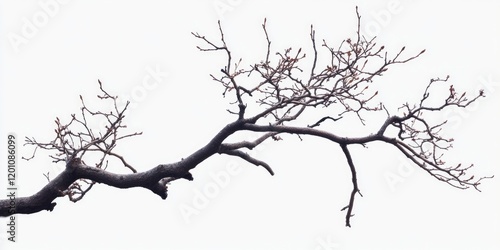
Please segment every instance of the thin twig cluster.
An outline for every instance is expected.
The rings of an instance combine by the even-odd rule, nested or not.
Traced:
[[[406,103],[399,109],[404,114],[392,117],[382,103],[374,103],[374,98],[379,92],[370,88],[374,78],[383,75],[391,65],[407,63],[423,54],[425,50],[413,56],[402,57],[406,47],[402,47],[393,57],[389,55],[384,46],[377,46],[375,38],[368,40],[362,36],[360,30],[361,17],[356,10],[358,22],[355,39],[348,38],[342,41],[339,46],[331,46],[324,39],[321,45],[327,52],[329,63],[324,66],[319,65],[320,58],[315,29],[311,26],[310,36],[313,54],[309,62],[301,49],[286,48],[283,52],[273,52],[265,20],[262,26],[267,44],[267,49],[264,60],[244,68],[241,59],[235,63],[228,45],[225,40],[223,30],[219,21],[220,43],[214,42],[197,33],[192,33],[195,37],[201,39],[207,47],[197,47],[202,51],[223,51],[227,56],[227,61],[220,76],[211,75],[212,79],[224,86],[224,95],[234,93],[234,102],[239,108],[239,112],[229,111],[245,124],[245,130],[267,133],[254,142],[223,144],[218,153],[237,156],[253,164],[262,166],[272,173],[270,166],[263,161],[251,157],[239,149],[251,149],[269,138],[277,139],[279,133],[287,133],[322,137],[338,143],[344,153],[352,175],[353,187],[346,210],[346,225],[350,227],[355,195],[361,194],[357,182],[356,169],[347,145],[352,144],[365,144],[372,141],[383,141],[393,145],[413,162],[438,180],[463,189],[473,187],[477,189],[482,179],[491,177],[476,178],[466,173],[472,166],[464,167],[460,164],[448,167],[442,157],[445,150],[451,148],[453,140],[442,137],[442,128],[446,121],[434,125],[424,117],[427,112],[440,111],[451,107],[464,108],[484,95],[483,91],[469,100],[464,93],[459,95],[451,84],[449,88],[450,93],[440,106],[427,105],[431,85],[448,79],[432,79],[426,89],[419,103],[414,105]],[[352,112],[364,126],[365,122],[362,112],[387,111],[387,119],[378,131],[368,136],[355,138],[342,137],[321,129],[321,125],[328,120],[336,122]],[[339,111],[334,114],[328,114],[304,127],[289,125],[289,121],[302,121],[301,116],[307,108],[328,107],[333,105]],[[397,137],[391,137],[384,134],[389,126],[396,127],[399,131]],[[254,114],[247,114],[245,109],[248,105],[258,105],[262,109]],[[251,85],[241,83],[248,77],[257,75],[259,80],[254,81]],[[262,120],[271,116],[272,122]],[[257,125],[266,121],[267,125]]]
[[[35,146],[32,156],[24,159],[29,160],[34,157],[38,148],[54,152],[48,156],[51,157],[54,163],[63,162],[68,164],[72,161],[81,161],[85,164],[81,159],[88,158],[84,155],[93,153],[99,156],[93,167],[106,170],[108,163],[108,158],[111,157],[117,158],[124,166],[134,173],[138,172],[123,157],[113,151],[119,141],[129,137],[140,135],[141,133],[133,133],[122,135],[118,132],[126,127],[123,122],[128,105],[128,102],[122,109],[118,109],[117,102],[117,97],[111,95],[103,89],[102,83],[98,81],[101,95],[96,96],[101,100],[110,100],[113,106],[112,110],[107,112],[90,110],[86,104],[83,97],[80,94],[80,99],[82,106],[80,109],[80,115],[71,114],[71,118],[68,123],[64,123],[57,117],[55,120],[56,127],[55,131],[55,138],[49,142],[39,142],[34,138],[25,137],[25,145],[30,145]],[[90,180],[80,179],[79,183],[75,182],[66,190],[60,192],[62,196],[68,195],[69,199],[75,202],[79,200],[91,189],[95,182]],[[94,128],[90,127],[91,119],[94,121],[100,121],[104,120],[104,129]],[[49,172],[45,176],[50,182]]]

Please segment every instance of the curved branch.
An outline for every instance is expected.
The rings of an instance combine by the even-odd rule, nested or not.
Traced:
[[[347,160],[351,173],[353,188],[350,195],[349,204],[341,210],[347,209],[346,218],[346,225],[347,227],[351,227],[350,220],[350,218],[354,216],[352,212],[354,205],[354,201],[356,193],[359,193],[362,197],[362,195],[358,187],[358,185],[356,171],[351,155],[348,149],[346,144],[340,144],[340,146]]]
[[[266,163],[260,160],[256,159],[252,157],[248,154],[242,151],[238,150],[222,150],[218,153],[225,154],[239,157],[257,166],[261,166],[265,168],[271,175],[274,175],[274,173],[271,167]]]
[[[252,142],[247,141],[243,141],[235,143],[222,143],[220,147],[220,150],[231,150],[243,148],[246,148],[251,150],[262,143],[269,138],[272,138],[278,134],[279,133],[274,132],[270,132],[263,135]]]
[[[326,131],[313,128],[305,127],[300,127],[280,125],[281,126],[269,125],[262,125],[250,124],[246,123],[242,125],[242,129],[257,132],[271,132],[284,133],[315,136],[330,140],[339,144],[362,144],[375,141],[383,139],[382,137],[376,134],[372,134],[367,136],[361,137],[342,137]]]
[[[179,162],[168,164],[161,164],[156,167],[144,172],[128,174],[115,174],[100,168],[88,166],[83,163],[80,158],[72,158],[68,160],[64,171],[51,181],[37,193],[28,197],[16,197],[16,205],[15,210],[11,208],[9,200],[0,200],[0,216],[7,216],[18,213],[25,214],[35,213],[44,210],[52,211],[56,205],[54,201],[57,197],[62,197],[71,193],[68,189],[74,182],[80,179],[85,179],[122,189],[137,187],[147,188],[159,196],[163,199],[167,199],[167,188],[166,184],[170,181],[181,178],[193,180],[193,178],[189,171],[214,154],[218,152],[220,146],[225,139],[232,134],[240,129],[242,121],[236,121],[227,125],[216,134],[210,142],[189,156]]]

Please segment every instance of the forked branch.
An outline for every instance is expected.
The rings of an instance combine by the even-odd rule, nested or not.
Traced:
[[[88,108],[82,96],[80,115],[72,115],[66,124],[56,117],[55,138],[49,142],[40,142],[32,138],[26,138],[26,144],[35,147],[34,155],[39,148],[52,152],[50,156],[54,163],[65,162],[65,169],[36,194],[18,199],[17,211],[11,212],[8,200],[0,200],[0,216],[7,216],[14,213],[33,213],[43,210],[52,210],[55,206],[54,199],[65,195],[76,202],[89,192],[92,187],[99,183],[122,189],[137,187],[149,189],[163,199],[167,198],[168,184],[179,179],[194,180],[190,171],[215,154],[235,156],[251,164],[262,167],[273,176],[274,172],[265,161],[247,153],[267,141],[281,141],[288,134],[322,138],[340,146],[349,166],[353,186],[346,210],[346,226],[350,227],[356,193],[360,194],[356,169],[349,148],[356,144],[363,145],[378,141],[393,146],[423,170],[440,181],[461,189],[478,188],[482,180],[493,176],[476,178],[471,172],[473,165],[447,164],[444,160],[444,152],[451,148],[454,139],[443,136],[446,121],[433,121],[427,114],[453,108],[465,108],[484,96],[484,91],[471,95],[457,92],[453,85],[446,85],[447,79],[431,79],[424,92],[420,101],[414,104],[404,103],[392,116],[383,103],[377,101],[379,90],[374,89],[373,81],[394,65],[407,63],[419,57],[425,50],[415,55],[406,55],[404,47],[392,53],[383,46],[377,45],[374,39],[367,40],[360,32],[361,17],[357,9],[357,32],[334,46],[324,40],[318,45],[315,29],[311,26],[309,37],[312,44],[312,57],[306,56],[305,50],[288,48],[276,50],[271,46],[266,19],[262,25],[266,47],[262,60],[244,65],[242,59],[234,61],[230,44],[226,41],[222,26],[219,21],[220,39],[216,42],[198,33],[192,34],[205,45],[197,48],[204,52],[221,52],[227,57],[219,73],[211,75],[212,80],[223,87],[225,97],[229,96],[233,109],[228,111],[236,117],[196,151],[177,162],[159,164],[144,172],[139,172],[126,161],[124,157],[115,151],[117,143],[142,133],[122,133],[127,105],[120,110],[117,106],[115,97],[106,92],[99,81],[99,87],[102,93],[98,98],[104,102],[112,101],[111,111],[94,111]],[[373,123],[364,117],[368,112],[387,116],[384,123],[370,133],[357,136],[347,136],[326,127],[327,121],[332,121],[337,125],[352,126],[352,122]],[[448,93],[440,104],[430,103],[428,97],[444,88]],[[235,133],[255,134],[258,138],[252,141],[228,139]],[[127,174],[116,174],[109,170],[117,164],[131,171]],[[106,124],[103,129],[91,127],[91,119],[99,118]],[[394,136],[387,132],[390,127],[399,131]],[[251,112],[245,108],[249,105],[254,107]],[[114,164],[107,159],[114,159]],[[315,112],[308,112],[316,108]]]

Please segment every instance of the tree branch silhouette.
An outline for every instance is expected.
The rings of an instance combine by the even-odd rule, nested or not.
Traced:
[[[336,48],[323,40],[319,48],[313,25],[309,35],[313,52],[311,61],[301,49],[287,48],[278,52],[272,48],[265,19],[262,26],[267,47],[262,61],[242,66],[242,59],[235,61],[219,21],[218,25],[220,36],[218,41],[210,39],[198,33],[191,33],[204,44],[198,47],[199,51],[213,53],[223,52],[227,59],[219,73],[211,75],[212,80],[222,86],[224,96],[231,99],[231,107],[228,112],[235,115],[235,119],[222,128],[209,142],[178,162],[159,164],[144,172],[139,172],[126,161],[125,157],[114,151],[117,143],[142,133],[122,133],[127,105],[120,110],[116,104],[116,97],[106,92],[99,81],[101,101],[111,101],[114,106],[111,111],[91,111],[81,97],[81,115],[71,115],[70,121],[65,124],[56,117],[55,139],[46,143],[26,137],[26,145],[35,146],[33,158],[37,149],[49,150],[54,163],[66,162],[66,169],[33,196],[17,198],[16,212],[9,209],[9,200],[0,200],[0,216],[7,216],[16,213],[34,213],[44,210],[52,211],[56,205],[55,198],[66,196],[76,203],[96,184],[100,183],[121,189],[137,187],[149,189],[163,199],[167,198],[167,184],[179,179],[194,180],[189,171],[215,154],[235,156],[254,165],[262,167],[273,176],[274,172],[266,162],[251,156],[247,152],[271,139],[279,141],[282,134],[318,137],[339,145],[345,155],[351,174],[353,187],[346,210],[346,226],[351,226],[355,194],[360,192],[352,156],[348,148],[352,145],[363,145],[373,142],[383,142],[393,146],[419,167],[438,180],[460,189],[477,188],[483,179],[493,177],[475,177],[469,173],[473,165],[464,167],[460,164],[449,166],[442,158],[443,152],[451,148],[453,139],[442,136],[446,121],[434,123],[426,117],[430,112],[440,112],[449,108],[464,108],[485,95],[483,91],[471,96],[456,91],[453,85],[445,85],[449,77],[431,79],[418,103],[413,104],[405,103],[398,110],[397,114],[391,115],[383,103],[375,101],[378,94],[371,83],[395,64],[405,64],[419,57],[425,50],[415,55],[404,56],[405,46],[393,54],[387,51],[385,47],[376,45],[375,38],[368,40],[362,36],[360,29],[361,17],[356,8],[358,22],[355,37],[344,39]],[[364,115],[369,112],[387,116],[382,125],[370,134],[351,137],[339,134],[324,127],[326,122],[349,125],[350,117],[364,125],[368,122]],[[253,141],[226,142],[231,135],[243,131],[259,134],[258,138]],[[441,89],[448,88],[449,94],[439,105],[429,103],[429,97],[433,94],[432,89]],[[118,174],[107,170],[109,157],[118,159],[122,166],[132,173]],[[311,121],[303,115],[308,109],[332,107],[320,117]],[[91,117],[105,119],[106,125],[103,132],[96,132],[87,120]],[[86,164],[91,154],[100,154],[99,160],[92,165]],[[388,128],[394,128],[398,131],[397,135],[388,135]],[[246,106],[255,107],[257,111],[248,112]],[[321,67],[320,59],[325,60],[329,63]]]

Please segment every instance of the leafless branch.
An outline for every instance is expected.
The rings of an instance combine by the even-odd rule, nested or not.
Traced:
[[[350,220],[350,218],[354,216],[352,212],[354,205],[354,201],[356,193],[358,193],[362,196],[358,186],[356,171],[351,155],[348,149],[346,144],[340,144],[340,146],[347,160],[351,173],[353,188],[350,196],[349,203],[347,206],[342,209],[343,210],[347,209],[346,218],[346,225],[347,227],[351,227]]]
[[[33,155],[25,160],[31,160],[34,156],[38,148],[56,152],[48,156],[52,158],[54,163],[63,162],[68,162],[74,159],[84,159],[87,152],[94,152],[101,153],[101,157],[94,165],[98,168],[102,168],[103,164],[107,165],[107,160],[110,156],[119,159],[125,167],[135,173],[138,171],[125,161],[124,157],[112,151],[120,140],[142,134],[140,133],[131,133],[123,135],[119,135],[119,130],[127,127],[123,123],[128,103],[119,111],[117,104],[117,97],[111,95],[103,88],[102,83],[98,80],[101,95],[96,95],[100,100],[112,100],[113,109],[109,112],[97,111],[93,111],[86,105],[82,96],[80,96],[82,107],[80,117],[72,113],[70,121],[64,125],[59,118],[56,118],[55,138],[49,142],[42,143],[33,138],[26,138],[25,145],[29,145],[34,146]],[[92,187],[94,183],[86,183],[88,180],[81,179],[69,186],[67,190],[60,191],[71,200],[75,202],[81,199]],[[106,124],[103,132],[96,128],[91,128],[90,123],[89,116],[96,121],[104,120]],[[87,184],[87,188],[82,187]],[[46,177],[48,180],[48,173]]]
[[[66,124],[56,117],[55,138],[49,142],[40,142],[33,138],[26,138],[26,145],[34,146],[33,156],[24,159],[32,159],[38,149],[48,150],[53,163],[66,162],[66,168],[55,179],[49,180],[49,173],[45,175],[49,182],[42,190],[32,196],[17,198],[17,211],[9,211],[9,200],[0,200],[0,216],[7,216],[14,213],[34,213],[44,210],[52,210],[56,204],[53,200],[65,195],[75,202],[81,199],[96,184],[100,183],[121,189],[137,187],[149,189],[163,199],[167,198],[168,184],[179,179],[193,180],[190,170],[196,167],[214,154],[231,155],[258,166],[262,166],[273,176],[273,171],[267,163],[245,153],[267,141],[282,141],[281,134],[295,134],[302,140],[303,136],[323,138],[341,147],[350,170],[353,185],[346,213],[346,226],[351,226],[350,219],[353,215],[354,199],[359,190],[356,169],[348,146],[359,144],[363,146],[372,142],[383,142],[397,149],[423,170],[438,180],[460,189],[478,188],[482,180],[494,177],[476,177],[471,173],[473,165],[449,164],[444,161],[444,153],[451,148],[454,138],[445,138],[446,120],[435,122],[427,114],[453,108],[465,108],[484,96],[484,91],[471,95],[457,92],[453,85],[447,85],[448,77],[431,79],[418,102],[414,104],[404,103],[392,116],[384,104],[376,101],[379,92],[371,83],[395,64],[405,64],[419,57],[425,50],[415,55],[406,55],[404,47],[393,53],[376,44],[375,38],[368,40],[360,34],[361,16],[356,8],[357,20],[357,31],[352,39],[348,37],[335,46],[324,40],[318,44],[315,30],[311,25],[310,36],[313,54],[310,62],[302,49],[285,48],[276,50],[272,48],[265,19],[262,26],[266,45],[265,59],[242,66],[242,59],[235,62],[219,21],[220,41],[215,42],[198,33],[191,33],[205,45],[198,50],[205,52],[222,52],[227,58],[219,73],[210,75],[212,80],[224,87],[224,94],[233,93],[229,104],[237,106],[227,110],[237,118],[225,126],[204,145],[178,162],[157,165],[146,171],[140,173],[126,161],[123,156],[114,151],[118,141],[141,134],[137,133],[120,134],[126,127],[123,122],[128,104],[122,109],[117,108],[116,98],[108,93],[99,81],[100,94],[98,98],[103,102],[112,101],[113,108],[109,111],[90,110],[81,96],[80,116],[73,114]],[[332,120],[339,125],[350,126],[353,119],[364,124],[372,122],[364,118],[367,112],[387,116],[383,124],[369,135],[350,137],[321,128],[325,121]],[[118,174],[108,171],[108,160],[113,158],[122,166],[130,170],[130,174]],[[254,133],[259,137],[252,141],[235,141],[228,139],[235,133]],[[430,103],[430,96],[442,88],[449,93],[440,104]],[[107,124],[102,132],[90,126],[90,119],[101,118]],[[319,117],[309,118],[303,114],[315,108],[327,108]],[[83,160],[92,161],[89,154],[99,154],[99,159],[87,165]],[[399,132],[395,135],[389,135],[388,128],[394,128]],[[256,107],[251,113],[245,108],[249,105]],[[250,77],[252,81],[241,80]]]

